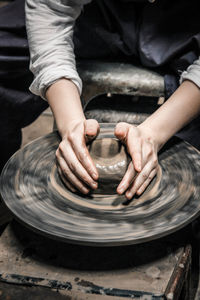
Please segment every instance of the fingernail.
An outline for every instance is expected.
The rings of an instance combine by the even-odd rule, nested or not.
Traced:
[[[82,193],[87,194],[89,193],[89,190],[85,188],[82,188]]]
[[[98,183],[92,183],[91,185],[93,189],[96,189],[98,185],[96,184]]]
[[[130,201],[133,197],[135,195],[129,192],[128,193],[127,192],[125,196],[126,196]]]
[[[117,189],[117,192],[121,194],[124,192],[124,188],[122,187],[121,187]]]
[[[98,174],[94,172],[92,174],[93,179],[96,179],[94,180],[98,179]]]

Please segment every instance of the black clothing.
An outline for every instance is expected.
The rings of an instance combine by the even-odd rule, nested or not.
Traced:
[[[154,3],[150,3],[146,1],[110,0],[95,0],[86,6],[76,23],[74,35],[75,53],[78,58],[97,58],[128,61],[129,63],[138,64],[155,69],[165,76],[165,90],[167,98],[177,89],[180,72],[184,70],[198,58],[200,51],[200,19],[196,1],[177,0],[173,1],[165,0],[159,0]],[[21,128],[29,124],[47,107],[47,103],[38,97],[30,93],[28,89],[33,77],[28,69],[29,63],[29,53],[25,27],[24,0],[16,0],[0,9],[0,104],[1,108],[0,129],[1,158],[3,164],[20,145],[21,141]],[[200,148],[200,141],[196,138],[199,133],[200,121],[196,119],[194,132],[187,132],[181,135],[195,146]]]

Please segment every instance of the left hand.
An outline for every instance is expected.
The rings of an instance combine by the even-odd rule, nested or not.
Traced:
[[[116,137],[123,142],[126,146],[128,152],[132,159],[124,176],[117,189],[118,194],[122,194],[125,192],[126,199],[131,199],[135,194],[139,195],[142,194],[153,178],[156,175],[158,167],[158,161],[157,154],[159,146],[155,139],[153,133],[149,129],[142,125],[136,126],[127,123],[121,122],[116,125],[115,132]]]

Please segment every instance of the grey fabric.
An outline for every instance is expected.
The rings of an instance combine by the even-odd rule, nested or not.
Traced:
[[[74,22],[79,15],[84,4],[91,2],[87,0],[56,0],[26,0],[26,24],[30,50],[31,59],[30,70],[34,73],[35,77],[30,89],[34,94],[39,95],[43,98],[45,98],[45,92],[47,87],[60,78],[69,78],[76,84],[81,94],[82,85],[75,66],[75,59],[73,49],[73,42],[72,42]]]

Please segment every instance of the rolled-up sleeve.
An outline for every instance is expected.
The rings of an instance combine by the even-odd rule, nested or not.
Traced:
[[[197,60],[187,68],[187,70],[182,73],[180,79],[180,83],[181,83],[185,80],[189,80],[196,84],[200,89],[200,56],[198,60]]]
[[[81,80],[76,70],[73,42],[73,29],[76,18],[78,17],[84,4],[91,2],[88,0],[26,0],[26,23],[30,52],[30,69],[34,75],[34,79],[30,87],[31,92],[45,99],[46,89],[60,78],[66,78],[72,80],[76,85],[81,95],[82,85]]]

